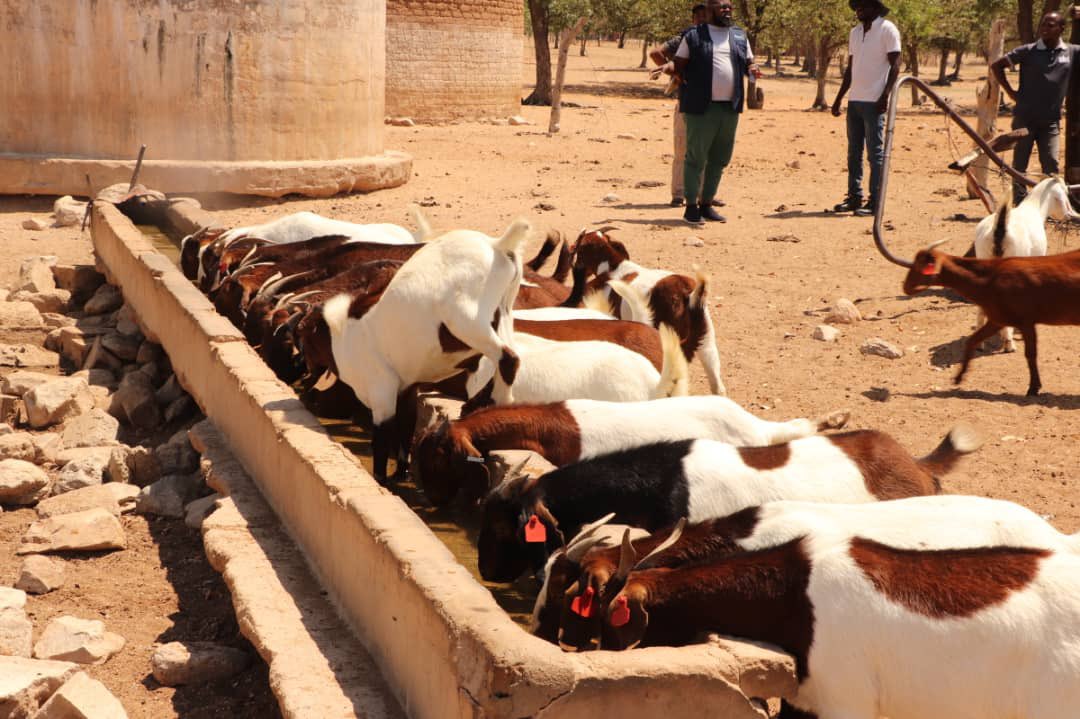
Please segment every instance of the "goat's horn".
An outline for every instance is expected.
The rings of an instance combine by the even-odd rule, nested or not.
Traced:
[[[934,249],[944,244],[950,240],[947,238],[936,241],[932,243],[926,247],[926,251]]]
[[[595,522],[584,525],[578,533],[571,539],[567,545],[567,552],[571,551],[576,545],[583,541],[588,539],[597,529],[609,522],[615,517],[615,513],[613,512],[606,515]]]
[[[632,546],[630,538],[630,530],[628,527],[624,532],[621,548],[619,565],[615,573],[611,580],[625,580],[636,564],[636,553]]]
[[[650,558],[660,553],[675,544],[680,538],[687,523],[687,518],[683,517],[678,522],[667,539],[655,548],[634,565],[639,566]]]

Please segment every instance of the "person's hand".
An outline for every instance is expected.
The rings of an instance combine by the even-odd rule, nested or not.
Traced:
[[[756,63],[749,65],[748,70],[755,80],[759,80],[762,76],[760,69]]]
[[[878,100],[876,105],[876,109],[879,114],[883,114],[887,112],[889,103],[888,97],[883,97]]]
[[[663,72],[663,68],[661,66],[650,71],[650,80],[654,80],[658,79]]]
[[[833,104],[831,108],[831,114],[835,117],[839,117],[841,114],[841,107],[839,97]]]

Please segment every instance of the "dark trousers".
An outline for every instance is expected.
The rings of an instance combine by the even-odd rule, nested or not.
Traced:
[[[703,114],[685,114],[687,133],[687,142],[684,166],[684,189],[687,204],[709,205],[714,199],[724,171],[732,157],[739,115],[730,102],[711,102]]]
[[[1056,175],[1060,173],[1059,157],[1060,143],[1060,124],[1058,120],[1038,123],[1028,122],[1015,115],[1012,122],[1012,129],[1027,128],[1029,134],[1014,146],[1012,167],[1023,174],[1027,171],[1033,148],[1037,146],[1042,172],[1046,175]],[[1014,183],[1013,192],[1014,205],[1022,201],[1027,194],[1027,188],[1019,183]]]
[[[863,151],[865,147],[870,166],[870,199],[872,207],[879,197],[884,151],[884,136],[885,114],[877,112],[877,102],[849,101],[847,107],[848,167],[848,197],[861,201],[863,197],[862,185],[863,177]]]

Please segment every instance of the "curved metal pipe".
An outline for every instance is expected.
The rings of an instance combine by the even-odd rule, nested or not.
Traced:
[[[873,228],[873,237],[878,250],[887,260],[903,267],[910,268],[912,263],[898,258],[889,251],[883,241],[882,226],[891,160],[895,125],[901,86],[911,83],[924,93],[953,121],[970,137],[989,159],[1015,180],[1030,187],[1038,184],[1008,165],[971,126],[934,91],[925,83],[918,78],[908,75],[899,78],[894,85],[890,98],[885,133],[884,155],[881,173],[880,193],[875,210]],[[1069,186],[1070,191],[1076,191],[1080,186]]]

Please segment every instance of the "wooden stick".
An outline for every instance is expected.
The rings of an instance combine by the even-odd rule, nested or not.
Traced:
[[[130,193],[136,184],[147,146],[144,143],[140,148],[134,170],[129,184],[128,191]]]
[[[554,134],[559,132],[561,116],[561,95],[565,77],[569,46],[573,43],[575,38],[587,22],[587,17],[581,16],[572,27],[563,30],[559,36],[559,51],[556,76],[553,88],[551,110],[548,134]]]

